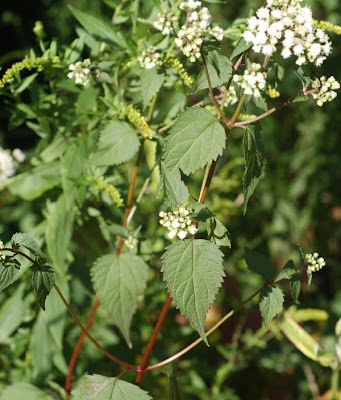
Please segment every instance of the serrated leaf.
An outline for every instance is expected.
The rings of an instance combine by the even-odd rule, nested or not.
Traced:
[[[185,184],[181,179],[180,174],[174,174],[170,173],[163,162],[161,162],[161,171],[163,183],[165,194],[165,204],[168,206],[176,206],[185,203],[189,197],[189,193],[187,188]]]
[[[268,110],[268,106],[266,101],[264,97],[263,96],[259,96],[257,97],[253,96],[252,99],[252,100],[256,107],[257,107],[261,110],[265,112]]]
[[[162,257],[162,267],[163,277],[169,292],[173,299],[175,305],[180,311],[191,323],[198,332],[206,344],[208,344],[207,339],[205,334],[204,323],[207,312],[215,297],[222,283],[225,274],[223,266],[223,255],[218,246],[211,242],[200,239],[198,240],[192,240],[176,241],[166,248],[166,251]]]
[[[187,110],[182,114],[177,122],[172,128],[165,142],[165,148],[163,157],[166,168],[172,173],[178,173],[178,167],[187,175],[188,175],[203,167],[217,158],[222,153],[225,146],[226,135],[223,127],[209,111],[199,107],[195,107]]]
[[[112,121],[102,130],[98,145],[98,151],[93,156],[90,161],[90,165],[104,166],[120,164],[129,160],[135,155],[139,147],[139,140],[136,133],[126,122],[118,121]]]
[[[246,42],[245,41],[243,38],[240,38],[237,44],[230,57],[231,60],[242,53],[247,50],[251,47],[251,44]]]
[[[75,400],[152,400],[148,393],[143,390],[139,387],[125,381],[120,380],[117,378],[110,378],[97,374],[95,375],[87,375],[78,382],[76,389],[72,391],[72,398]]]
[[[231,247],[231,243],[229,237],[228,238],[229,233],[227,229],[224,225],[219,219],[215,217],[212,217],[207,220],[206,221],[206,225],[208,236],[211,241],[219,246],[222,246]]]
[[[150,102],[153,97],[160,89],[165,79],[165,74],[157,74],[157,68],[153,68],[149,69],[143,69],[141,75],[141,88],[143,103],[144,108],[148,106]]]
[[[1,263],[0,264],[0,291],[1,291],[13,283],[15,279],[18,272],[18,268],[17,267],[14,263],[10,264],[6,262],[5,264]]]
[[[245,252],[245,258],[248,268],[252,271],[262,276],[267,279],[271,280],[275,275],[276,274],[276,270],[275,266],[268,261],[266,257],[265,257],[261,254],[251,250],[246,247],[244,248]]]
[[[265,165],[265,160],[264,149],[261,135],[259,125],[255,126],[249,126],[247,127],[244,135],[243,142],[245,162],[245,172],[243,181],[244,203],[244,214],[246,211],[247,205],[249,200],[255,189],[260,179],[264,169]]]
[[[301,288],[301,283],[299,275],[294,275],[290,280],[290,286],[291,294],[293,301],[297,304],[299,304],[299,296]]]
[[[193,218],[199,221],[208,221],[206,220],[210,218],[215,216],[214,215],[207,207],[207,206],[201,203],[195,202],[189,203],[187,207],[192,209],[192,215],[191,213],[192,218]]]
[[[35,266],[32,277],[32,284],[38,305],[45,311],[45,302],[46,298],[52,289],[55,282],[55,273],[54,269],[50,266]]]
[[[130,334],[130,329],[132,318],[135,312],[138,302],[138,297],[143,294],[146,284],[148,270],[148,266],[141,257],[127,253],[118,255],[114,254],[104,256],[98,259],[93,266],[91,271],[92,279],[96,293],[104,307],[113,319],[114,322],[120,330],[130,348],[131,347]]]
[[[232,67],[227,57],[215,50],[209,52],[207,56],[207,65],[208,73],[210,78],[212,89],[223,85],[229,80],[232,75]],[[194,92],[208,88],[208,83],[206,75],[204,69],[199,73]]]
[[[298,272],[296,268],[295,267],[294,262],[291,260],[290,259],[276,277],[275,282],[277,282],[283,279],[289,279]]]
[[[106,225],[105,227],[108,231],[114,235],[119,236],[123,238],[127,238],[129,235],[129,230],[120,225],[116,224],[112,224],[110,225]]]
[[[50,396],[42,391],[38,388],[28,383],[24,382],[18,382],[5,388],[3,392],[1,393],[0,400],[16,400],[20,399],[29,400],[53,400],[53,397]]]
[[[260,301],[259,306],[264,322],[266,327],[272,319],[282,310],[284,299],[284,295],[281,289],[276,286],[269,287],[263,288],[260,294]]]
[[[48,262],[48,258],[42,251],[37,243],[33,238],[26,234],[22,233],[16,233],[12,236],[11,241],[11,243],[13,248],[18,250],[21,246],[30,251],[30,253],[36,257],[38,262],[40,263],[44,263]]]
[[[86,31],[88,33],[96,37],[97,39],[116,44],[124,49],[126,46],[125,39],[121,34],[117,33],[105,22],[101,19],[92,15],[90,15],[73,7],[69,5],[68,7],[74,16],[83,27]]]

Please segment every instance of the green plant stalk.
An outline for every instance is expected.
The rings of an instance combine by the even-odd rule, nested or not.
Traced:
[[[331,379],[332,400],[338,400],[339,379],[339,370],[340,370],[339,366],[334,367],[332,372]]]

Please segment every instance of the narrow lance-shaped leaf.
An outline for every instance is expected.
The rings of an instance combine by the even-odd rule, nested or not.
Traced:
[[[45,302],[46,298],[52,289],[54,285],[55,281],[55,272],[51,266],[34,266],[34,269],[32,279],[32,284],[38,305],[45,311]]]
[[[95,263],[91,271],[92,279],[96,293],[102,304],[113,319],[114,322],[120,330],[129,346],[131,347],[130,334],[130,329],[132,318],[138,303],[138,297],[143,294],[146,284],[148,271],[148,267],[141,257],[127,253],[118,255],[114,254],[101,257]]]
[[[172,173],[178,173],[178,167],[187,175],[188,175],[203,167],[217,158],[222,153],[225,146],[225,132],[223,127],[211,113],[204,109],[199,107],[195,107],[187,110],[182,114],[177,122],[172,128],[167,138],[163,157],[166,168]]]
[[[218,246],[211,242],[199,239],[200,240],[191,240],[177,241],[168,246],[162,258],[162,270],[164,279],[169,292],[173,299],[174,303],[180,311],[191,323],[198,332],[207,345],[207,339],[205,334],[204,323],[207,312],[215,297],[222,283],[225,274],[222,263],[223,259],[223,255]]]
[[[267,287],[262,290],[260,296],[260,301],[259,305],[260,309],[266,327],[272,319],[282,310],[284,299],[284,295],[281,289],[275,286],[270,286],[272,287]]]

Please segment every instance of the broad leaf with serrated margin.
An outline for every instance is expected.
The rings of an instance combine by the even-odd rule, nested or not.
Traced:
[[[130,335],[130,329],[132,318],[137,306],[139,296],[142,295],[146,285],[148,270],[148,266],[141,257],[127,253],[118,255],[114,254],[104,256],[98,259],[93,266],[91,271],[92,279],[96,293],[104,307],[113,319],[114,322],[120,330],[129,346],[131,346]]]
[[[14,262],[10,262],[6,260],[5,262],[0,262],[0,292],[8,286],[12,284],[15,279],[19,269],[17,264]]]
[[[78,383],[76,389],[72,391],[72,398],[75,400],[152,400],[148,393],[137,386],[125,381],[96,374],[94,375],[85,375]]]
[[[178,204],[182,204],[186,202],[189,196],[188,190],[185,184],[181,179],[180,174],[177,173],[175,174],[170,173],[163,162],[161,162],[161,171],[163,183],[165,194],[165,204],[169,206],[177,206]]]
[[[163,157],[166,168],[172,173],[178,173],[178,167],[187,175],[192,173],[199,169],[203,168],[206,164],[211,162],[221,155],[225,146],[226,135],[223,127],[211,113],[204,109],[199,107],[195,107],[187,110],[182,114],[177,122],[172,128],[169,135],[166,140],[164,153]]]
[[[45,311],[45,302],[46,298],[52,289],[54,285],[55,281],[55,273],[54,269],[50,266],[34,266],[34,269],[32,277],[32,284],[38,305]]]
[[[206,220],[206,227],[209,239],[214,243],[215,243],[219,246],[222,246],[231,247],[231,242],[229,238],[229,233],[227,229],[224,225],[219,219],[215,217],[212,217]]]
[[[223,266],[223,254],[217,245],[209,241],[200,239],[198,240],[192,240],[176,241],[166,248],[166,251],[162,257],[162,270],[164,279],[169,292],[173,299],[175,305],[180,311],[191,323],[198,332],[207,345],[208,344],[205,333],[204,324],[206,314],[216,295],[222,283],[225,274]]]
[[[30,253],[36,257],[39,263],[45,263],[48,261],[48,257],[44,254],[34,239],[28,235],[24,233],[16,233],[12,236],[11,240],[12,248],[18,250],[19,250],[21,246],[30,251]]]
[[[270,286],[272,287],[267,287],[262,289],[260,296],[260,301],[259,305],[260,309],[266,327],[270,321],[282,310],[284,299],[284,295],[282,291],[279,287],[275,286]]]
[[[90,161],[90,165],[107,166],[120,164],[129,160],[134,156],[138,149],[139,145],[139,140],[136,133],[126,122],[118,121],[111,121],[102,131],[99,140],[98,147],[98,151],[96,151]]]
[[[165,74],[158,74],[156,67],[151,69],[143,69],[141,75],[141,89],[144,107],[150,104],[150,102],[153,97],[160,89],[165,79]]]
[[[245,162],[245,171],[243,183],[244,201],[244,213],[246,212],[247,204],[258,183],[260,179],[265,166],[265,160],[264,149],[261,135],[260,130],[260,124],[255,126],[249,126],[247,127],[244,135],[243,142]]]

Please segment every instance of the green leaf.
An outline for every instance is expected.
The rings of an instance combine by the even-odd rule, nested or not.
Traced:
[[[164,162],[161,162],[161,171],[163,183],[165,194],[165,204],[168,206],[176,206],[185,203],[189,197],[189,193],[187,188],[185,184],[181,179],[180,174],[174,174],[170,173],[166,167]]]
[[[122,48],[126,48],[126,45],[124,37],[121,34],[114,31],[111,26],[110,26],[100,18],[90,15],[69,5],[70,10],[74,16],[83,27],[86,31],[88,33],[96,37],[98,40],[105,41],[116,44]]]
[[[299,304],[299,296],[301,288],[301,283],[299,275],[294,275],[290,280],[290,286],[291,294],[293,301],[297,304]]]
[[[252,99],[252,100],[256,107],[257,107],[261,110],[265,112],[268,110],[268,106],[264,97],[262,96],[257,97],[253,96]]]
[[[60,184],[60,167],[59,162],[53,162],[51,163],[38,165],[37,167],[30,169],[30,171],[17,175],[0,185],[0,191],[2,187],[7,187],[12,193],[21,197],[26,200],[32,200],[39,197],[48,190]]]
[[[1,263],[0,264],[0,291],[1,291],[13,283],[15,279],[18,272],[18,267],[14,264],[6,262],[5,264]]]
[[[22,233],[16,233],[12,236],[11,240],[12,248],[19,250],[21,246],[30,251],[30,253],[36,257],[38,262],[41,264],[43,264],[49,261],[48,258],[42,251],[35,240],[33,238],[26,234]]]
[[[272,319],[282,310],[284,299],[284,295],[281,289],[276,286],[269,287],[263,288],[260,294],[260,301],[259,305],[260,309],[266,327]]]
[[[212,88],[218,87],[223,85],[229,80],[232,75],[232,67],[228,58],[215,50],[209,52],[207,56],[207,66],[208,72],[210,79]],[[197,79],[195,88],[194,92],[209,88],[208,83],[204,69],[202,69]]]
[[[117,378],[110,378],[97,374],[95,375],[87,375],[78,382],[76,389],[72,391],[72,399],[77,400],[153,400],[147,393],[139,387],[125,381],[120,380]]]
[[[226,135],[223,127],[209,111],[199,107],[195,107],[187,110],[182,114],[177,122],[172,128],[169,135],[166,139],[164,155],[164,160],[166,168],[172,173],[178,173],[178,167],[187,175],[188,175],[203,167],[214,160],[222,153],[225,146]]]
[[[129,160],[135,155],[139,147],[139,140],[136,133],[126,122],[118,121],[111,121],[103,130],[101,133],[98,145],[98,151],[93,156],[90,161],[90,165],[98,165],[103,166],[120,164]]]
[[[113,254],[100,257],[93,266],[91,271],[92,279],[96,293],[104,307],[113,319],[114,322],[120,330],[130,348],[131,347],[130,334],[130,329],[132,318],[138,303],[138,299],[143,293],[146,286],[148,267],[141,257],[127,253],[124,253],[119,255]]]
[[[191,323],[198,332],[206,344],[208,345],[207,339],[205,334],[204,323],[207,312],[215,297],[222,283],[225,274],[223,266],[223,255],[218,246],[211,242],[200,239],[198,240],[192,240],[176,241],[166,248],[166,251],[162,257],[162,270],[164,279],[169,292],[173,299],[175,305],[180,311]]]
[[[30,75],[23,79],[21,85],[15,90],[15,94],[17,95],[23,92],[26,88],[30,86],[30,85],[35,79],[38,75],[38,73],[33,73],[35,74]]]
[[[160,89],[165,79],[165,74],[158,74],[156,68],[152,68],[150,69],[143,69],[141,75],[141,89],[143,101],[144,108],[148,106],[150,102],[153,97]]]
[[[129,236],[129,232],[128,229],[123,227],[123,226],[116,224],[112,224],[110,225],[106,225],[105,228],[109,230],[108,231],[114,235],[119,236],[123,238],[127,238]]]
[[[36,387],[28,383],[23,382],[19,382],[9,386],[1,393],[0,400],[16,400],[20,399],[29,400],[53,400],[53,398]]]
[[[75,105],[76,105],[77,112],[83,112],[92,110],[96,105],[97,103],[97,98],[99,93],[99,89],[97,89],[91,86],[84,88],[79,95],[77,101]]]
[[[291,260],[290,259],[276,277],[275,282],[277,282],[283,279],[290,279],[293,275],[297,274],[297,269],[296,269],[293,261]]]
[[[274,265],[269,262],[266,257],[265,257],[261,254],[251,250],[246,247],[244,248],[245,252],[245,258],[248,268],[252,271],[260,275],[269,280],[273,279],[276,273],[276,269]]]
[[[243,181],[244,203],[244,214],[246,211],[247,205],[249,200],[255,189],[259,181],[264,170],[265,164],[265,160],[264,149],[261,135],[259,125],[255,126],[257,127],[251,126],[247,127],[244,135],[243,142],[245,162],[245,172]]]
[[[193,218],[198,220],[199,221],[207,221],[209,218],[214,217],[214,214],[208,209],[206,205],[196,202],[191,202],[187,207],[192,209],[192,216]]]
[[[206,225],[208,236],[211,241],[219,246],[222,246],[231,247],[231,243],[229,237],[229,233],[227,229],[224,225],[219,219],[215,217],[210,218],[206,220]]]
[[[45,311],[45,302],[46,298],[52,289],[55,282],[55,274],[54,269],[50,266],[35,266],[32,278],[32,284],[35,294],[38,305]]]
[[[251,47],[251,45],[250,43],[246,43],[244,39],[242,38],[240,38],[237,44],[237,45],[233,51],[230,57],[231,60],[242,53],[247,50]]]

